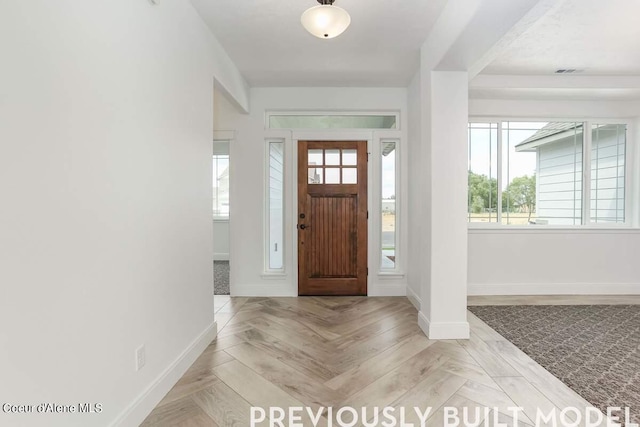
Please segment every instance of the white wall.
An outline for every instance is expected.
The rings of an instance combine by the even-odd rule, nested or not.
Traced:
[[[235,143],[231,145],[231,240],[231,292],[235,295],[297,295],[297,266],[294,262],[294,252],[297,236],[295,230],[296,221],[293,203],[293,197],[296,185],[293,179],[293,150],[291,144],[292,131],[265,131],[265,111],[270,110],[376,110],[380,111],[399,110],[401,115],[401,129],[406,133],[406,88],[252,88],[250,115],[236,114],[229,123],[237,130]],[[267,136],[283,136],[288,140],[285,150],[285,249],[285,276],[264,277],[264,214],[265,140]],[[371,290],[377,288],[382,292],[389,290],[405,295],[404,277],[378,280],[370,271],[369,282]],[[338,139],[344,136],[344,131],[328,131]],[[232,159],[243,159],[234,163]],[[374,257],[381,258],[377,252]]]
[[[3,0],[0,16],[2,62],[0,69],[0,281],[3,290],[0,300],[0,401],[26,405],[49,401],[62,404],[102,403],[101,414],[0,415],[0,425],[25,426],[105,426],[117,421],[136,426],[215,333],[212,293],[211,150],[214,75],[244,100],[242,79],[188,2],[168,0],[153,8],[147,0],[45,1]],[[134,368],[134,351],[140,344],[146,344],[146,366],[137,373]]]
[[[215,219],[213,222],[213,234],[215,237],[213,247],[213,260],[229,260],[230,246],[230,233],[229,220]]]
[[[585,294],[614,293],[623,294],[640,293],[640,275],[634,255],[640,247],[640,233],[636,230],[601,231],[585,230],[469,230],[469,263],[468,270],[469,294]],[[635,102],[591,101],[531,101],[472,99],[470,103],[470,116],[494,117],[579,119],[584,118],[627,118],[635,127],[629,133],[630,150],[638,141],[638,116],[640,112],[640,104]],[[628,193],[628,202],[638,207],[638,184],[633,191]],[[634,149],[632,155],[637,163],[640,150]],[[634,181],[638,182],[638,173],[635,167]],[[637,211],[632,224],[638,225]]]
[[[428,192],[423,175],[425,171],[422,166],[424,162],[421,156],[422,133],[421,82],[421,74],[418,70],[407,90],[408,114],[408,131],[407,144],[409,153],[408,168],[408,227],[411,231],[408,235],[408,246],[407,295],[414,305],[419,309],[421,304],[421,291],[420,286],[422,278],[422,264],[427,263],[425,268],[429,270],[430,260],[429,253],[425,253],[421,248],[425,247],[429,251],[429,246],[422,243],[423,227],[425,220],[424,202],[427,197],[420,197],[420,193]]]

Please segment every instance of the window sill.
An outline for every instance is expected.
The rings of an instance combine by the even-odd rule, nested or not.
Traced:
[[[282,280],[286,278],[288,276],[286,272],[264,272],[261,274],[261,278],[267,280]]]
[[[405,276],[405,274],[401,272],[395,272],[391,271],[389,272],[378,272],[377,276],[378,276],[379,279],[384,280],[403,279]]]
[[[229,222],[229,217],[214,217],[213,220],[215,222]]]
[[[468,229],[469,234],[640,234],[640,228],[627,226],[611,227],[601,227],[585,226],[565,227],[543,226],[487,226],[481,227],[469,226]]]

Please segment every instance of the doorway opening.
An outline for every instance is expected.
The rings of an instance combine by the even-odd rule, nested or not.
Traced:
[[[229,172],[230,160],[229,151],[230,140],[214,140],[213,146],[213,230],[215,238],[214,241],[214,295],[230,295],[230,262],[229,258],[230,234],[229,224],[230,216],[229,179]]]

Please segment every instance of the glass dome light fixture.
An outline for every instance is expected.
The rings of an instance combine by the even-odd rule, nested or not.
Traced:
[[[337,6],[333,6],[334,0],[317,0],[320,5],[308,9],[301,15],[301,23],[307,31],[318,38],[328,39],[336,37],[343,33],[349,27],[351,20],[350,15],[343,9]]]

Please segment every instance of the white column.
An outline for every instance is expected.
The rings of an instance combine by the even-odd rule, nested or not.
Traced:
[[[467,134],[468,112],[468,72],[450,71],[422,71],[422,149],[421,158],[424,165],[425,188],[421,196],[426,198],[426,205],[424,222],[425,228],[421,234],[423,253],[429,261],[424,263],[421,278],[421,310],[419,314],[419,325],[431,339],[464,339],[470,337],[466,314],[467,280]]]

